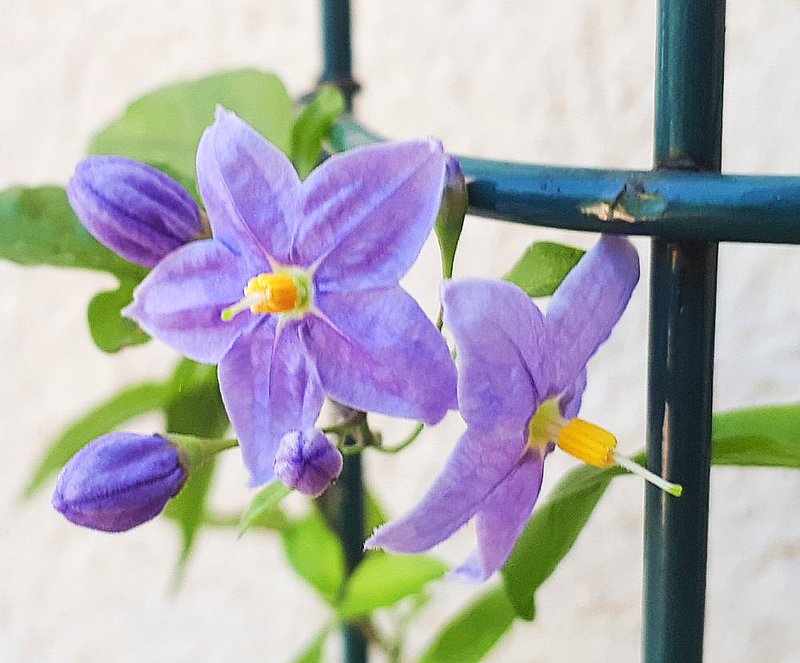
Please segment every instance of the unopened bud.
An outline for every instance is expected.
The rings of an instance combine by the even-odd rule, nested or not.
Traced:
[[[310,430],[305,432],[293,431],[283,437],[275,459],[274,468],[276,476],[288,486],[312,497],[319,497],[342,472],[343,459],[341,454],[322,433],[316,430]]]
[[[79,451],[65,466],[58,481],[52,501],[55,508],[73,523],[94,529],[111,532],[126,531],[151,519],[160,513],[168,501],[178,493],[187,479],[187,471],[177,447],[170,441],[158,435],[150,436],[120,432],[105,435],[95,440]]]
[[[186,189],[178,182],[164,173],[144,163],[118,156],[92,156],[80,162],[67,187],[67,193],[71,206],[82,223],[95,238],[107,247],[129,261],[147,267],[152,267],[169,253],[190,241],[210,235],[208,225],[198,205]]]

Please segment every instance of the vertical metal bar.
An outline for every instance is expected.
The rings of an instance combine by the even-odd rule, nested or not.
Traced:
[[[320,82],[336,85],[344,93],[347,111],[352,110],[352,98],[359,86],[352,76],[351,17],[349,0],[322,0],[323,71]],[[347,576],[351,575],[363,558],[364,526],[364,495],[361,460],[360,455],[352,455],[345,458],[343,469],[338,482],[341,492],[341,501],[339,508],[340,536],[345,553]],[[368,659],[368,644],[365,636],[358,624],[346,623],[342,627],[344,663],[366,663]]]
[[[341,530],[340,534],[345,554],[346,566],[348,577],[363,559],[364,525],[364,498],[361,459],[360,454],[346,456],[343,469],[338,481],[341,491],[342,498],[340,506]],[[346,623],[342,629],[344,645],[344,663],[365,663],[368,657],[367,642],[362,631],[357,624]]]
[[[649,663],[694,663],[702,661],[705,602],[715,308],[716,294],[717,244],[709,242],[671,242],[657,239],[652,241],[647,462],[651,469],[684,486],[683,497],[675,499],[648,485],[645,501],[643,660]],[[725,0],[659,0],[655,135],[655,167],[720,171],[721,147]]]
[[[352,109],[352,97],[357,92],[359,87],[352,75],[352,52],[350,0],[322,0],[322,27],[324,66],[320,82],[335,85],[342,91],[345,97],[348,111]]]

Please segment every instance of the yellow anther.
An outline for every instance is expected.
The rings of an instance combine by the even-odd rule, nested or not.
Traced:
[[[588,464],[601,468],[613,467],[616,463],[615,454],[617,439],[609,432],[584,420],[575,418],[568,421],[561,429],[558,435],[557,443],[560,448]]]
[[[289,273],[262,273],[250,279],[244,290],[245,299],[254,296],[258,297],[250,307],[251,313],[281,313],[295,310],[298,304],[298,289],[294,279]]]

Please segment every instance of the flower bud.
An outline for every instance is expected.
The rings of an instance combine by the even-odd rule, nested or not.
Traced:
[[[293,431],[283,437],[275,459],[274,470],[277,477],[288,486],[312,497],[319,497],[341,473],[343,462],[341,454],[322,433],[316,430],[310,430],[305,432]]]
[[[68,198],[75,213],[90,233],[104,245],[129,261],[147,267],[152,267],[170,252],[195,239],[211,235],[197,203],[181,184],[164,173],[148,165],[128,158],[115,156],[93,156],[80,162],[67,187]]]
[[[149,436],[120,432],[105,435],[93,441],[73,456],[63,469],[53,496],[53,506],[73,523],[98,530],[113,532],[125,531],[150,520],[161,512],[167,502],[179,492],[187,478],[187,472],[177,447],[170,441],[158,435]]]
[[[441,254],[443,275],[446,279],[452,277],[454,257],[463,227],[464,219],[468,206],[468,196],[466,182],[460,163],[456,157],[448,156],[446,162],[444,189],[442,200],[435,224],[435,231],[439,242]]]

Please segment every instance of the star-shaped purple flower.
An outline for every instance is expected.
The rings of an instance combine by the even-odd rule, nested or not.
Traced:
[[[446,324],[455,337],[459,367],[458,397],[460,411],[468,426],[447,464],[419,505],[409,514],[378,529],[365,545],[407,553],[423,552],[447,538],[475,516],[478,550],[454,574],[467,579],[484,580],[501,567],[509,556],[530,515],[540,491],[544,459],[557,443],[567,449],[585,444],[583,427],[594,427],[576,418],[586,382],[586,365],[621,316],[639,276],[638,255],[624,237],[606,236],[579,261],[555,293],[544,316],[524,292],[510,283],[474,279],[447,283],[442,290]],[[604,444],[596,459],[592,444],[581,450],[583,459],[604,466],[615,460],[611,451],[617,441],[607,432],[597,429],[588,431],[589,437],[600,435]]]
[[[442,194],[445,158],[440,142],[429,140],[369,146],[329,158],[302,183],[288,159],[236,115],[219,108],[214,125],[205,131],[198,149],[196,174],[214,238],[191,242],[164,258],[136,290],[133,303],[125,312],[151,334],[198,362],[217,363],[223,400],[237,434],[254,486],[273,479],[276,449],[285,435],[314,428],[325,394],[349,407],[435,423],[456,405],[456,370],[444,339],[416,303],[397,283],[415,260],[434,223]]]

